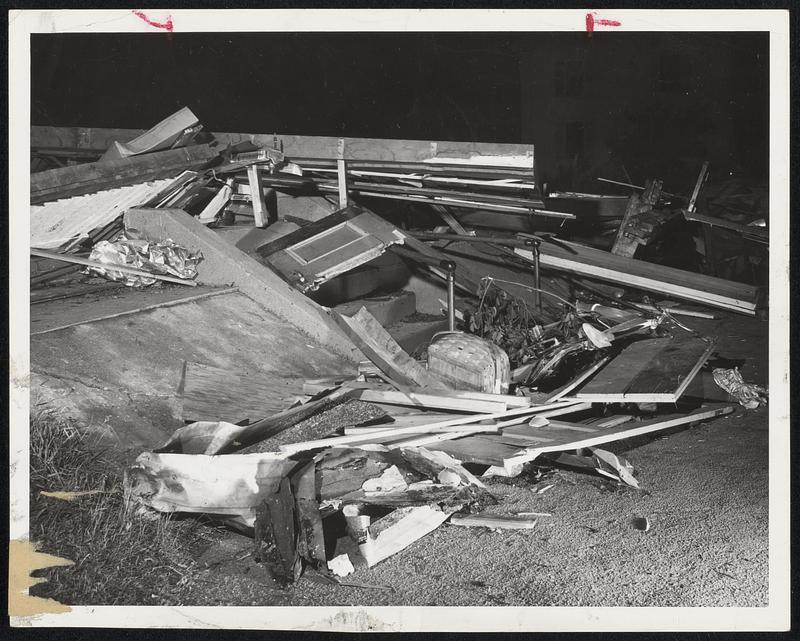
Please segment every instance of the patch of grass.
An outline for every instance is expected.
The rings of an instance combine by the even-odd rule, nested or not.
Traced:
[[[31,588],[31,593],[74,605],[166,605],[179,604],[192,583],[192,563],[184,546],[192,543],[197,521],[172,519],[162,515],[135,515],[123,492],[124,461],[116,460],[113,454],[90,442],[69,422],[44,412],[32,415],[30,427],[31,506],[30,521],[30,538],[39,544],[41,551],[74,561],[74,565],[39,571],[48,580]],[[41,495],[40,491],[98,491],[69,501]]]

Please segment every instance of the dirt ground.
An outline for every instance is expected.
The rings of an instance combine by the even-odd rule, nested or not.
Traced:
[[[768,409],[745,410],[738,406],[732,414],[695,427],[618,443],[606,448],[623,454],[635,467],[641,490],[619,487],[591,475],[559,469],[537,482],[529,476],[487,482],[499,503],[490,510],[499,513],[536,512],[551,514],[539,518],[535,530],[497,531],[445,525],[371,569],[360,569],[343,580],[362,587],[324,585],[307,575],[291,588],[280,589],[250,555],[252,539],[219,528],[203,527],[192,552],[199,568],[190,576],[191,591],[178,602],[164,594],[164,604],[182,605],[553,606],[763,606],[768,604]],[[34,383],[42,386],[37,402],[57,406],[61,412],[75,413],[87,429],[110,429],[126,459],[160,443],[179,425],[179,356],[222,366],[242,361],[253,367],[262,361],[255,349],[280,352],[282,365],[274,374],[287,388],[287,398],[296,392],[294,383],[283,380],[289,364],[299,378],[328,373],[340,363],[334,356],[282,331],[274,319],[240,299],[234,307],[226,295],[181,308],[174,307],[32,337],[31,356]],[[719,321],[686,320],[702,334],[718,336],[718,356],[738,361],[746,381],[767,384],[767,321],[722,313]],[[651,528],[645,532],[632,527],[632,518],[647,517]],[[274,330],[268,340],[264,338],[264,322]],[[218,319],[212,328],[207,321],[212,316]]]

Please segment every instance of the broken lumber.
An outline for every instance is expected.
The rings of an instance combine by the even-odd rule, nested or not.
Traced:
[[[368,311],[363,306],[354,316],[348,317],[331,311],[332,317],[354,344],[390,379],[404,385],[427,387],[435,389],[449,389],[446,385],[422,365],[410,357]]]
[[[289,478],[283,477],[274,491],[262,491],[261,503],[256,507],[255,532],[255,558],[266,565],[270,574],[283,585],[289,584],[298,579],[302,568],[297,548],[297,536],[295,530],[295,513],[294,499]]]
[[[463,461],[462,454],[488,459],[488,454],[493,454],[493,462],[486,462],[492,466],[484,475],[494,474],[508,476],[514,476],[520,473],[524,464],[534,460],[543,453],[578,449],[626,439],[663,430],[682,425],[692,424],[731,413],[734,406],[717,404],[704,407],[689,413],[668,415],[645,421],[624,424],[613,428],[601,428],[597,426],[559,423],[551,421],[549,425],[543,428],[515,428],[506,431],[500,437],[486,436],[480,442],[472,443],[473,436],[462,439],[437,445],[435,449],[440,449]],[[531,439],[526,447],[514,448],[501,440],[510,430],[519,434],[526,433]],[[484,441],[489,441],[495,450],[487,450]],[[500,449],[501,445],[507,448],[516,449],[516,453]],[[498,465],[498,459],[503,459]]]
[[[367,540],[358,547],[370,567],[399,552],[435,529],[445,521],[449,515],[442,511],[426,505],[415,507],[399,508],[371,524],[367,529]]]
[[[114,140],[101,158],[101,163],[131,156],[154,152],[160,150],[179,147],[184,140],[184,133],[188,130],[191,137],[199,131],[199,120],[188,107],[183,107],[134,139],[123,143]]]
[[[433,423],[426,426],[410,426],[394,430],[394,435],[419,433],[425,429],[433,429],[451,426],[472,424],[487,420],[502,418],[509,418],[573,406],[582,404],[573,400],[546,405],[496,412],[492,414],[479,414],[471,416],[464,416]],[[359,443],[369,443],[372,436],[371,434],[363,434],[322,439],[298,443],[287,444],[280,446],[281,451],[289,454],[321,448]]]
[[[214,422],[206,421],[194,423],[177,429],[166,443],[154,451],[158,452],[179,452],[185,454],[202,454],[209,455],[226,453],[240,449],[279,433],[316,414],[329,409],[353,396],[353,390],[340,388],[323,397],[278,413],[251,424],[243,426],[222,422]]]

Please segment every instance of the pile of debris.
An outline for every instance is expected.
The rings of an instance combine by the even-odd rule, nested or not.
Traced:
[[[183,110],[132,142],[117,144],[98,162],[42,172],[32,178],[32,255],[49,262],[32,267],[32,284],[39,286],[68,274],[60,263],[85,266],[94,273],[140,287],[159,281],[195,284],[200,256],[164,237],[156,242],[122,226],[124,210],[173,209],[218,232],[253,219],[229,251],[249,254],[309,297],[325,285],[387,254],[440,282],[447,325],[411,356],[364,306],[348,314],[324,307],[326,322],[349,338],[366,360],[325,377],[306,380],[295,405],[267,417],[251,393],[259,383],[219,385],[236,379],[236,372],[212,372],[187,364],[182,385],[185,409],[194,408],[193,422],[179,428],[161,448],[141,454],[126,475],[129,496],[157,511],[210,514],[254,535],[257,556],[280,582],[292,583],[306,566],[326,576],[344,576],[360,564],[371,566],[401,550],[445,522],[492,527],[534,527],[536,518],[493,516],[481,510],[497,501],[480,478],[520,475],[529,463],[542,460],[591,470],[638,489],[630,463],[598,446],[732,413],[727,393],[750,409],[766,401],[766,389],[746,384],[738,370],[708,369],[716,342],[686,326],[681,317],[715,318],[712,314],[661,297],[754,316],[762,303],[758,287],[634,258],[674,220],[701,220],[695,210],[708,171],[705,165],[686,207],[672,207],[660,181],[651,180],[627,201],[610,250],[581,243],[548,227],[580,216],[550,208],[556,202],[592,200],[590,194],[551,193],[546,202],[533,179],[533,156],[451,156],[431,144],[429,160],[363,160],[341,140],[335,157],[290,156],[276,135],[268,146],[247,142],[185,146],[199,134],[197,119]],[[279,197],[314,198],[328,205],[309,219],[280,212]],[[299,432],[311,437],[279,442],[280,436]],[[525,230],[510,230],[522,218]]]

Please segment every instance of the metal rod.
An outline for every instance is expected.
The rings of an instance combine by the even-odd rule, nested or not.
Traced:
[[[199,284],[194,281],[147,271],[127,266],[120,265],[89,260],[48,251],[31,248],[30,255],[39,257],[48,258],[58,261],[80,265],[99,268],[109,271],[117,271],[127,274],[131,274],[194,287]]]

